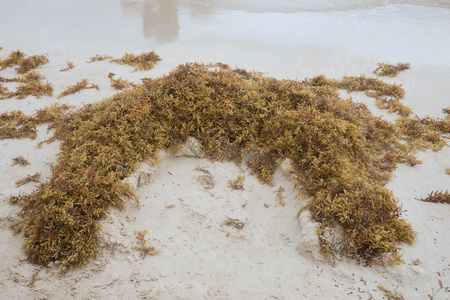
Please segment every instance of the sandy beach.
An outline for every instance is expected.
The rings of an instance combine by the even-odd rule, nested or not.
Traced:
[[[38,126],[36,139],[6,139],[0,140],[0,288],[0,299],[390,299],[378,286],[383,286],[401,299],[450,299],[450,205],[418,201],[432,192],[449,190],[450,146],[438,151],[427,150],[416,153],[422,163],[413,167],[400,163],[387,186],[398,199],[403,215],[417,233],[415,245],[399,244],[404,262],[399,265],[364,265],[344,257],[335,257],[331,262],[319,252],[318,227],[309,213],[296,214],[309,199],[296,197],[297,189],[284,165],[276,167],[272,186],[261,184],[244,163],[240,168],[231,162],[216,162],[199,156],[195,145],[175,155],[162,153],[160,165],[153,167],[145,163],[128,181],[134,186],[141,205],[127,202],[125,211],[110,209],[108,218],[102,220],[99,238],[101,249],[98,258],[90,260],[83,268],[74,268],[60,275],[58,261],[44,268],[29,263],[22,247],[25,240],[23,234],[14,235],[9,227],[18,221],[19,207],[9,204],[10,196],[31,193],[39,184],[30,183],[17,187],[16,181],[36,172],[41,172],[41,184],[49,178],[60,150],[58,141],[36,148],[37,143],[53,136],[46,124]],[[66,104],[79,108],[86,104],[99,102],[118,93],[111,85],[108,74],[139,84],[142,78],[159,78],[186,62],[223,63],[233,67],[257,71],[274,78],[301,80],[321,74],[338,79],[346,75],[377,77],[372,71],[382,62],[409,62],[412,66],[395,77],[381,77],[384,82],[401,84],[406,93],[402,102],[411,108],[418,117],[445,117],[442,109],[450,105],[450,1],[444,1],[305,1],[175,1],[118,0],[114,1],[8,1],[0,3],[0,60],[19,49],[28,55],[44,54],[50,61],[37,69],[54,88],[53,96],[0,99],[0,113],[20,110],[28,116],[55,103]],[[137,54],[154,50],[162,59],[150,71],[134,71],[133,67],[104,60],[90,63],[90,58],[96,55],[109,55],[116,58],[128,53]],[[339,91],[342,97],[366,104],[373,114],[394,122],[398,116],[376,107],[373,99],[360,92]],[[136,234],[145,230],[151,245],[160,251],[157,255],[144,257],[136,249]],[[62,90],[86,78],[100,89],[88,89],[57,99]],[[228,184],[239,175],[245,176],[244,190],[232,190]],[[22,155],[30,164],[23,167],[12,164],[12,158]],[[18,76],[12,67],[0,71],[0,77],[10,78]],[[242,227],[224,225],[225,220],[239,220],[246,225]],[[276,199],[276,192],[282,188],[284,206]],[[2,85],[14,90],[20,84],[9,82]],[[74,69],[62,72],[68,61],[74,64]]]

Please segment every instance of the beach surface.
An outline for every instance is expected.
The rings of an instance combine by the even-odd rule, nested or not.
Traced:
[[[45,144],[39,150],[35,145],[52,135],[43,124],[36,139],[8,139],[0,141],[0,253],[0,299],[336,299],[388,299],[379,285],[406,299],[450,299],[450,205],[418,201],[433,191],[449,190],[450,176],[444,172],[450,167],[450,146],[436,152],[429,150],[416,154],[423,163],[412,167],[400,163],[388,185],[403,208],[403,216],[418,234],[414,245],[399,245],[405,263],[391,266],[369,266],[338,256],[331,262],[319,252],[317,226],[308,213],[296,214],[308,199],[296,198],[297,190],[284,166],[276,167],[273,186],[262,185],[244,164],[240,167],[230,162],[213,162],[187,150],[176,155],[162,154],[160,165],[153,167],[143,164],[133,177],[141,207],[128,202],[124,211],[111,209],[108,218],[101,221],[101,253],[82,268],[72,269],[60,276],[57,262],[45,268],[28,263],[22,246],[26,237],[14,234],[8,227],[18,221],[18,207],[9,204],[9,196],[33,192],[36,187],[32,182],[16,188],[15,181],[41,171],[41,183],[48,178],[59,152],[59,143]],[[402,84],[406,94],[402,101],[419,116],[443,117],[442,108],[450,106],[450,1],[380,1],[131,1],[31,1],[9,0],[0,4],[0,56],[3,60],[13,51],[20,49],[28,55],[45,54],[50,62],[37,69],[54,87],[53,96],[0,100],[0,113],[20,110],[29,115],[54,103],[65,103],[78,107],[103,100],[115,94],[108,77],[111,72],[131,82],[140,83],[142,78],[160,77],[186,62],[223,63],[233,67],[258,71],[278,79],[305,79],[320,74],[339,79],[346,75],[364,75],[376,77],[372,72],[380,62],[410,62],[412,67],[393,78],[383,77],[385,82]],[[90,58],[98,54],[120,57],[127,52],[137,54],[153,50],[162,58],[151,71],[135,71],[132,67],[104,61],[89,63]],[[398,116],[376,108],[374,100],[361,93],[342,92],[342,96],[367,105],[375,115],[394,121]],[[137,246],[136,233],[145,230],[151,245],[160,251],[157,255],[144,257],[133,248]],[[99,86],[99,90],[91,89],[57,99],[63,89],[84,79]],[[245,177],[244,190],[232,190],[227,183],[240,175]],[[24,167],[12,166],[12,159],[21,155],[31,163]],[[0,71],[0,77],[16,77],[13,67]],[[231,219],[238,220],[245,226],[225,226],[224,222]],[[275,196],[281,187],[284,192],[284,207]],[[76,66],[67,72],[61,72],[69,60]],[[13,90],[18,83],[4,83]]]

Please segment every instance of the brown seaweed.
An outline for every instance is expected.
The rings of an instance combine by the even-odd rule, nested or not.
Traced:
[[[339,81],[320,76],[305,81],[279,80],[243,70],[199,64],[183,64],[165,76],[151,80],[98,103],[86,105],[77,111],[53,108],[49,121],[55,132],[53,139],[61,140],[61,152],[48,180],[40,185],[36,191],[11,199],[22,208],[23,225],[22,229],[27,239],[24,246],[29,261],[44,265],[56,260],[62,261],[62,268],[83,265],[89,258],[98,255],[98,240],[99,220],[106,217],[108,207],[122,208],[127,198],[138,202],[131,187],[122,180],[131,175],[142,161],[158,162],[158,154],[161,149],[177,152],[190,136],[198,140],[207,157],[216,160],[230,160],[241,164],[243,155],[252,154],[248,165],[262,183],[272,183],[274,168],[286,159],[290,160],[294,183],[303,187],[299,195],[307,194],[310,198],[307,206],[315,221],[320,222],[326,227],[341,225],[345,233],[344,249],[350,257],[367,261],[376,261],[384,254],[391,252],[390,261],[400,261],[398,243],[414,243],[415,233],[409,224],[401,218],[402,212],[397,200],[385,186],[397,164],[406,160],[415,148],[402,142],[426,141],[430,147],[442,144],[442,139],[418,120],[404,116],[400,125],[393,124],[371,114],[365,105],[340,98],[337,89],[370,91],[380,97],[385,96],[400,98],[405,94],[399,85],[389,85],[379,80],[363,77],[345,77]],[[27,117],[19,113],[3,115],[8,128],[18,129],[28,122],[32,128],[45,117]]]

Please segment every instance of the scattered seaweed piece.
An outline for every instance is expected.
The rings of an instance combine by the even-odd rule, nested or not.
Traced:
[[[446,174],[449,175],[450,175],[450,168],[447,168],[445,171]]]
[[[12,159],[13,163],[12,166],[16,165],[25,166],[31,164],[22,156],[17,156]]]
[[[10,78],[0,77],[0,82],[18,82],[25,83],[33,81],[36,81],[41,80],[46,78],[37,71],[30,71],[24,75],[17,77]]]
[[[199,171],[207,175],[211,175],[211,173],[205,168],[198,165],[197,165],[194,170]]]
[[[450,106],[447,107],[442,109],[443,113],[448,114],[450,115]]]
[[[425,202],[442,203],[450,204],[450,193],[447,189],[445,192],[441,191],[437,191],[431,192],[428,196],[428,197],[420,199],[420,200]]]
[[[281,185],[278,190],[273,193],[276,193],[276,199],[281,206],[285,206],[284,200],[283,199],[287,196],[283,196],[283,192],[285,191],[283,187]]]
[[[144,238],[148,232],[147,230],[145,230],[137,232],[136,237],[139,246],[134,247],[135,251],[140,251],[143,258],[144,258],[148,255],[153,256],[157,255],[160,251],[155,249],[153,246],[147,245],[148,240]]]
[[[442,135],[435,130],[440,129],[447,133],[446,123],[444,122],[441,123],[438,119],[433,119],[428,117],[423,119],[416,117],[411,118],[407,117],[401,117],[396,120],[396,126],[399,132],[408,143],[409,147],[413,150],[432,149],[435,151],[441,150],[447,143],[442,139]]]
[[[7,59],[3,60],[0,60],[0,65],[1,69],[0,70],[2,70],[15,65],[18,65],[26,55],[25,53],[20,50],[16,50],[18,51],[12,51]]]
[[[30,182],[39,182],[41,174],[42,173],[38,172],[33,175],[27,175],[26,177],[15,182],[17,188],[18,187],[19,187]]]
[[[18,99],[23,99],[31,95],[39,98],[45,96],[53,96],[53,88],[49,82],[45,83],[44,84],[41,80],[45,78],[40,73],[35,71],[31,71],[22,76],[10,78],[0,77],[0,82],[18,82],[22,83],[15,92],[9,92],[8,88],[0,86],[0,99],[7,99],[15,97]]]
[[[245,222],[238,219],[231,218],[227,217],[227,218],[223,223],[223,225],[228,226],[232,226],[240,230],[244,228],[245,224]]]
[[[397,98],[392,98],[388,99],[387,97],[377,97],[375,103],[378,108],[383,109],[387,109],[389,113],[390,112],[393,113],[393,112],[397,113],[401,116],[406,117],[410,116],[413,112],[411,108],[400,102],[401,101]]]
[[[0,60],[0,70],[16,65],[20,66],[14,70],[20,74],[25,74],[31,70],[36,68],[49,62],[48,58],[44,55],[35,55],[27,57],[21,50],[17,50],[10,53],[8,58],[4,60]]]
[[[406,154],[405,161],[407,164],[408,165],[412,167],[418,164],[422,164],[423,162],[421,160],[417,159],[417,157],[411,154],[408,154],[407,156]]]
[[[115,74],[113,73],[109,73],[108,76],[110,78],[111,84],[112,87],[117,90],[122,90],[134,87],[136,86],[135,84],[126,80],[123,80],[121,77],[117,79],[114,79]]]
[[[0,140],[16,138],[28,138],[32,139],[36,138],[36,126],[44,123],[53,122],[53,126],[61,126],[60,122],[64,122],[63,114],[71,107],[64,104],[55,104],[37,111],[34,117],[27,116],[20,111],[14,111],[0,114]]]
[[[395,65],[390,64],[386,63],[378,63],[378,67],[372,72],[378,76],[385,76],[394,77],[398,75],[398,73],[402,71],[410,68],[410,63],[398,63]]]
[[[49,82],[45,83],[39,80],[33,80],[35,81],[30,81],[20,85],[19,86],[14,94],[18,99],[23,99],[30,95],[34,96],[38,98],[45,96],[52,96],[53,92],[53,88]]]
[[[101,61],[109,59],[113,59],[113,57],[108,55],[101,55],[97,54],[97,55],[91,57],[89,61],[87,62],[90,63],[98,61]]]
[[[87,89],[95,89],[99,90],[99,86],[96,84],[90,84],[89,86],[89,80],[87,79],[83,79],[82,81],[78,82],[74,85],[71,85],[66,88],[63,92],[61,92],[57,98],[59,99],[65,96],[79,92],[80,90]]]
[[[423,118],[418,121],[423,125],[430,131],[437,131],[441,133],[450,133],[450,115],[448,115],[443,118],[432,118],[428,116],[426,116]]]
[[[49,62],[48,58],[44,55],[34,55],[26,58],[22,58],[20,62],[19,63],[19,67],[15,68],[16,72],[20,74],[24,74],[31,70],[36,68]]]
[[[404,297],[400,294],[391,292],[391,291],[386,288],[381,284],[380,283],[377,287],[382,291],[383,291],[388,300],[404,300]]]
[[[342,226],[345,233],[343,249],[349,257],[370,262],[386,256],[393,261],[399,261],[398,243],[414,243],[415,233],[409,224],[401,218],[402,210],[392,192],[385,187],[398,163],[404,161],[414,148],[401,140],[410,138],[411,131],[400,132],[398,126],[373,115],[364,104],[340,98],[337,89],[346,87],[350,90],[374,91],[379,96],[402,97],[404,92],[401,86],[386,84],[379,80],[362,77],[345,77],[340,81],[320,76],[305,81],[282,80],[266,77],[258,73],[199,64],[185,64],[178,67],[166,76],[146,81],[132,89],[121,92],[98,103],[86,105],[77,111],[55,113],[51,120],[55,138],[61,141],[61,152],[49,178],[32,193],[19,196],[14,202],[21,207],[23,222],[22,230],[27,238],[23,247],[30,262],[45,265],[52,261],[60,260],[62,269],[83,265],[89,258],[98,254],[98,220],[105,218],[109,207],[122,208],[126,199],[138,201],[131,187],[122,180],[132,174],[145,159],[156,165],[160,149],[177,152],[190,136],[198,140],[206,156],[214,160],[242,162],[242,156],[249,154],[252,158],[247,164],[261,182],[271,184],[275,167],[286,159],[290,160],[294,183],[304,188],[298,192],[310,197],[307,207],[314,220],[322,223],[324,227]],[[9,114],[12,129],[20,128],[29,117],[29,124],[35,127],[37,117],[16,116],[20,121]],[[419,121],[412,122],[424,130],[428,127]],[[427,136],[434,142],[439,143],[439,136]]]
[[[145,71],[150,70],[154,67],[155,63],[161,60],[160,56],[153,51],[146,53],[142,53],[138,55],[130,54],[126,53],[123,57],[119,59],[114,59],[110,61],[120,64],[124,64],[129,65],[135,67],[135,71]]]
[[[393,84],[389,84],[382,81],[376,78],[369,78],[363,75],[360,76],[344,76],[342,80],[338,82],[338,87],[346,90],[350,92],[357,91],[365,91],[366,95],[373,97],[379,97],[388,96],[399,99],[403,98],[406,92],[402,89],[402,85]],[[369,92],[371,90],[374,92]]]
[[[39,81],[45,79],[45,77],[41,75],[38,71],[30,71],[24,75],[17,77],[12,78],[12,81],[24,83],[27,83],[35,81]]]
[[[36,136],[36,123],[33,118],[25,115],[20,111],[9,112],[0,114],[0,139],[19,138],[30,138],[34,139]]]
[[[236,179],[230,179],[228,182],[228,184],[232,189],[237,190],[243,190],[244,188],[244,183],[245,177],[241,175],[238,175]]]
[[[14,93],[10,92],[8,88],[3,86],[0,82],[0,100],[8,99],[13,97],[14,95]]]
[[[43,96],[52,96],[53,92],[53,88],[49,82],[43,83],[41,80],[45,78],[39,72],[35,71],[31,71],[22,76],[10,78],[0,77],[0,82],[18,82],[22,83],[15,92],[11,92],[5,87],[4,89],[0,84],[0,99],[7,99],[15,97],[22,99],[27,97],[31,95],[35,96],[39,98]]]
[[[67,61],[67,67],[61,69],[60,72],[66,72],[74,68],[74,63],[70,61]]]
[[[39,273],[42,269],[42,267],[38,269],[35,269],[32,276],[30,282],[26,285],[29,287],[34,287],[36,282],[43,279],[44,278],[37,277]]]

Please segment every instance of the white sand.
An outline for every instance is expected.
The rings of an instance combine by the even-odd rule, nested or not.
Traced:
[[[419,234],[415,246],[400,245],[405,263],[399,266],[380,266],[364,267],[346,259],[337,259],[334,267],[319,254],[315,225],[307,214],[296,215],[307,199],[295,199],[296,190],[283,168],[277,168],[273,187],[260,185],[244,166],[240,169],[231,163],[219,163],[195,157],[166,155],[159,166],[153,169],[145,166],[135,175],[148,177],[137,190],[142,205],[138,208],[129,202],[124,212],[112,210],[108,219],[102,221],[101,239],[103,247],[99,257],[80,269],[74,269],[59,278],[57,265],[41,270],[33,287],[27,286],[38,267],[27,262],[21,246],[25,237],[14,236],[8,227],[17,217],[18,208],[8,204],[8,196],[31,192],[35,187],[31,183],[16,189],[14,181],[41,171],[44,178],[50,176],[50,166],[55,163],[59,145],[55,143],[36,150],[35,144],[51,135],[44,126],[40,126],[37,140],[6,140],[0,141],[0,274],[0,299],[358,299],[384,299],[376,285],[380,284],[408,299],[426,299],[439,289],[439,280],[449,290],[450,250],[450,206],[441,204],[425,203],[417,200],[432,191],[450,189],[450,177],[444,173],[450,166],[450,147],[438,152],[427,151],[417,154],[424,164],[413,167],[399,165],[389,185],[405,210],[403,215]],[[357,1],[282,1],[275,4],[271,1],[184,1],[71,1],[2,1],[0,11],[0,57],[4,58],[12,51],[20,48],[29,55],[47,53],[50,63],[38,69],[55,88],[54,97],[0,100],[0,112],[21,110],[28,114],[56,102],[79,106],[101,100],[115,93],[106,74],[113,72],[119,77],[137,82],[142,78],[159,76],[168,72],[179,64],[191,61],[222,62],[234,66],[266,72],[271,77],[301,79],[323,73],[331,77],[365,74],[370,75],[377,62],[411,62],[413,68],[385,81],[401,83],[406,91],[405,101],[418,115],[443,116],[441,109],[450,105],[450,13],[448,1],[433,1],[435,7],[419,6],[427,1]],[[94,54],[109,54],[119,57],[125,52],[136,53],[154,49],[163,59],[152,71],[134,73],[132,68],[107,62],[85,63]],[[161,251],[158,255],[142,259],[136,250],[135,232],[148,229],[150,243]],[[67,86],[85,78],[100,85],[100,91],[88,90],[56,100],[56,96]],[[375,113],[394,121],[395,116],[376,109],[371,98],[355,92],[352,99],[366,103]],[[245,175],[245,190],[235,191],[226,186],[228,181],[240,175]],[[243,230],[222,225],[227,217],[245,220]],[[11,158],[23,155],[31,164],[25,167],[11,166]],[[280,186],[284,188],[285,206],[280,206],[274,196]],[[73,61],[76,68],[68,72],[60,72],[67,61]],[[450,293],[440,289],[435,299],[449,299]],[[16,76],[12,68],[0,72],[0,76],[9,77]],[[211,174],[195,170],[198,165]],[[412,265],[417,258],[422,264]]]

